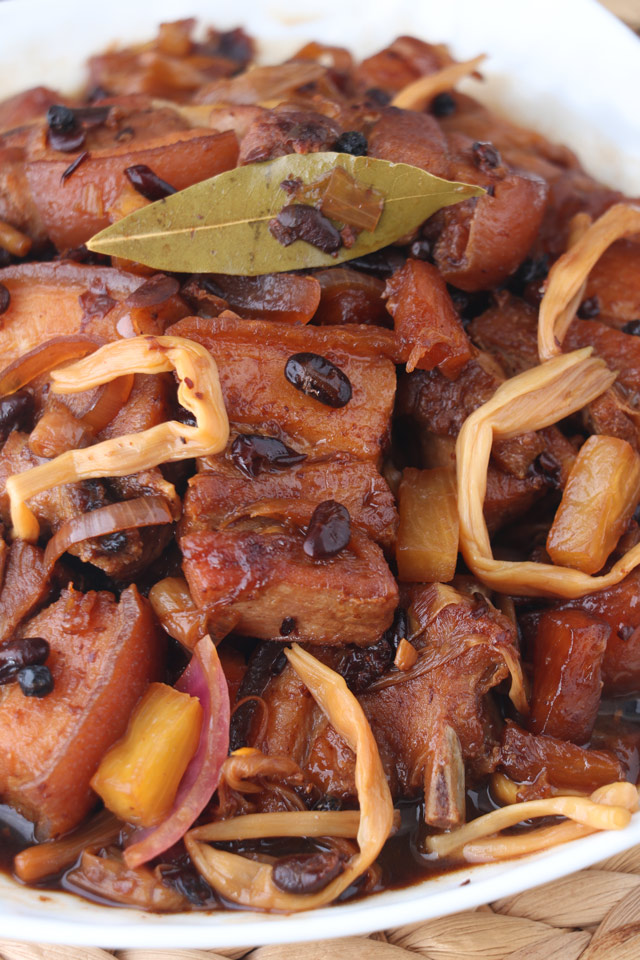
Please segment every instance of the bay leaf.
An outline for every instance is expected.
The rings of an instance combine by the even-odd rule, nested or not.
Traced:
[[[132,260],[159,270],[252,276],[315,267],[328,267],[373,252],[407,235],[439,209],[485,193],[481,187],[442,179],[412,165],[334,152],[292,154],[270,161],[239,167],[199,183],[136,211],[97,234],[86,244],[89,250]],[[294,202],[280,186],[285,179],[298,178],[305,184],[313,183],[337,165],[343,167],[364,186],[376,188],[386,198],[382,215],[374,232],[362,231],[351,248],[341,247],[333,257],[302,240],[284,248],[269,232],[269,222],[288,203]]]

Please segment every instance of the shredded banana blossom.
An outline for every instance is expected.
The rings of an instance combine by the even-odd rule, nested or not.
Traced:
[[[638,810],[638,789],[628,782],[617,782],[599,788],[589,798],[565,795],[511,804],[480,817],[449,833],[427,838],[425,845],[428,851],[442,857],[454,855],[471,862],[480,862],[524,854],[601,830],[617,830],[627,826],[633,813]],[[494,835],[526,820],[549,816],[564,816],[573,823],[563,823],[521,835],[499,837]]]
[[[419,78],[406,86],[396,94],[390,105],[398,108],[421,111],[439,94],[455,87],[460,80],[475,73],[479,66],[487,56],[483,54],[464,62],[452,63],[434,73]]]
[[[360,807],[356,838],[360,850],[348,862],[343,872],[323,889],[314,894],[300,895],[283,892],[273,882],[271,865],[213,848],[203,841],[203,836],[218,837],[216,830],[232,828],[223,824],[214,824],[191,831],[185,838],[187,849],[194,864],[213,888],[230,901],[252,908],[290,912],[315,908],[330,903],[372,865],[394,826],[393,804],[375,740],[368,722],[357,700],[339,675],[295,644],[292,649],[285,651],[291,665],[310,692],[335,729],[356,754],[355,780]],[[283,813],[274,828],[278,835],[310,836],[316,820],[302,812]],[[326,836],[339,812],[327,812],[319,828]],[[345,836],[346,823],[351,830],[356,824],[344,817],[336,822],[335,836]],[[291,818],[291,828],[285,827],[285,818]]]
[[[189,835],[193,840],[211,843],[275,837],[338,837],[348,839],[356,839],[360,823],[360,811],[306,811],[271,812],[245,815],[200,826],[191,831]]]
[[[463,424],[456,445],[461,550],[469,567],[478,578],[493,589],[515,595],[575,598],[615,585],[640,563],[640,545],[633,546],[605,575],[593,576],[571,568],[532,562],[499,561],[494,559],[483,513],[483,503],[486,492],[488,463],[494,438],[509,438],[528,431],[543,429],[584,407],[611,386],[615,377],[602,360],[591,356],[591,348],[587,347],[554,358],[505,382],[489,401],[474,411]]]
[[[541,362],[561,354],[563,340],[582,299],[586,280],[590,272],[603,253],[614,241],[640,233],[640,207],[621,203],[613,206],[585,230],[585,219],[573,223],[569,243],[569,249],[558,259],[549,272],[548,285],[540,306],[538,330],[538,351]]]
[[[196,417],[195,427],[171,420],[137,434],[129,434],[107,440],[87,448],[68,451],[50,461],[8,478],[6,487],[10,502],[14,537],[35,541],[39,534],[38,522],[26,503],[31,497],[59,485],[85,479],[126,476],[168,462],[218,453],[225,447],[230,432],[215,361],[204,347],[188,339],[168,336],[142,336],[109,343],[83,359],[51,373],[54,393],[65,394],[82,392],[109,382],[120,376],[135,373],[157,374],[174,370],[179,380],[178,402]]]

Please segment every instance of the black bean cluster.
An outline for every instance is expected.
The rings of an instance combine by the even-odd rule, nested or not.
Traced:
[[[48,694],[53,690],[54,684],[53,678],[49,668],[43,662],[48,658],[50,651],[49,643],[45,639],[38,637],[27,637],[6,642],[0,648],[0,684],[3,685],[17,680],[24,695],[33,696],[40,698]]]
[[[366,156],[368,151],[368,145],[367,138],[361,132],[352,130],[344,132],[339,136],[334,145],[334,151],[345,153],[355,156]]]

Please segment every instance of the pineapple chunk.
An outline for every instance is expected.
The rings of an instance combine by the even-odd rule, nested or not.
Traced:
[[[448,582],[453,578],[456,569],[459,535],[456,488],[454,471],[446,466],[428,470],[404,469],[399,491],[399,526],[396,551],[399,578],[404,581],[417,582]]]
[[[561,501],[547,538],[547,550],[554,564],[574,568],[592,575],[601,570],[628,524],[640,497],[640,459],[627,441],[609,436],[597,435],[590,437],[581,448],[568,477]]]
[[[91,782],[93,788],[103,800],[106,806],[122,820],[144,827],[152,826],[163,820],[171,810],[181,779],[198,746],[204,712],[199,700],[162,683],[152,683],[134,710],[124,737],[105,754]]]

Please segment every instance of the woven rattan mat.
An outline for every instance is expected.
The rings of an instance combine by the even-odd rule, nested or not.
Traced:
[[[466,960],[634,960],[640,960],[640,850],[639,846],[590,868],[559,880],[470,911],[373,934],[369,937],[342,938],[305,944],[271,945],[228,950],[150,950],[138,949],[111,951],[107,949],[19,943],[0,939],[0,957],[4,960],[122,960],[216,960],[224,958],[255,960]],[[636,30],[640,30],[640,0],[599,0]]]
[[[22,944],[0,940],[0,956],[5,960],[111,960],[114,956],[122,960],[216,960],[221,957],[254,960],[457,960],[623,960],[640,960],[640,850],[639,846],[590,868],[567,877],[477,909],[364,937],[343,938],[306,944],[275,945],[231,950],[118,950]]]

